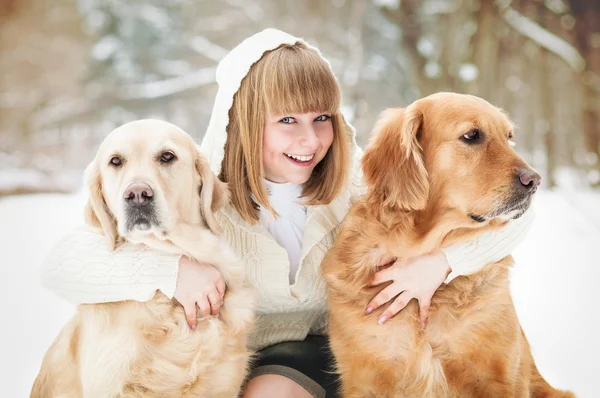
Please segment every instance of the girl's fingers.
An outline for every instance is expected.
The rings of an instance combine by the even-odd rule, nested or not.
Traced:
[[[424,330],[427,325],[429,317],[430,309],[430,302],[431,298],[427,298],[429,299],[423,299],[419,300],[419,313],[421,330]]]
[[[221,298],[219,292],[215,289],[213,289],[208,295],[208,299],[210,306],[210,311],[211,315],[216,316],[218,313],[220,309],[221,305]]]
[[[384,304],[388,302],[398,295],[403,289],[399,282],[394,282],[388,286],[376,295],[369,303],[366,310],[366,315],[371,313]]]
[[[372,283],[371,281],[371,286],[376,286],[394,279],[392,274],[393,270],[393,265],[390,267],[380,271],[376,272],[374,276]]]
[[[196,301],[196,303],[200,311],[201,317],[201,318],[208,317],[211,313],[211,309],[209,301],[207,296],[202,297]]]
[[[186,318],[188,324],[191,329],[195,329],[197,325],[197,318],[196,303],[194,302],[190,302],[186,304],[181,303],[184,309],[184,310]]]
[[[404,309],[413,297],[408,291],[404,291],[393,301],[383,314],[379,317],[378,322],[381,325],[394,316],[403,309]]]
[[[222,300],[225,294],[226,290],[226,285],[223,279],[220,279],[216,284],[216,288],[220,296],[221,300]]]

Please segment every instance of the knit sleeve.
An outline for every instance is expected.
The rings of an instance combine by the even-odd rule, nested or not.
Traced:
[[[43,285],[71,303],[76,304],[113,302],[127,300],[146,301],[152,298],[158,289],[171,299],[175,292],[180,256],[158,252],[141,245],[126,243],[119,245],[113,252],[108,249],[105,237],[81,226],[63,238],[51,251],[42,264],[41,276]]]
[[[361,160],[363,153],[362,149],[356,145],[353,155],[352,162],[351,160],[349,191],[350,189],[350,203],[355,204],[361,196],[365,194],[368,189],[364,183]]]
[[[499,231],[486,233],[471,241],[461,244],[453,245],[442,249],[446,256],[449,264],[451,268],[451,272],[444,283],[448,283],[458,276],[470,274],[479,270],[486,265],[500,260],[512,252],[524,238],[527,233],[530,229],[535,215],[533,209],[530,209],[519,218],[515,220],[511,220],[506,227]]]

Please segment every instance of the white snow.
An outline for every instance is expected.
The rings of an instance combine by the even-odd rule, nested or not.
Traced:
[[[195,36],[190,42],[190,47],[195,51],[201,54],[214,61],[219,62],[228,54],[228,50],[212,42],[206,38],[202,36]]]
[[[504,20],[513,28],[524,36],[532,40],[542,47],[562,58],[571,68],[577,72],[583,71],[585,67],[585,59],[579,54],[578,50],[567,41],[545,29],[534,21],[524,16],[514,9],[509,7],[503,14]]]
[[[387,7],[393,9],[398,9],[400,5],[400,4],[399,0],[375,0],[374,3],[374,4],[378,6],[382,6]]]
[[[216,67],[206,67],[185,75],[158,81],[149,82],[126,86],[119,91],[120,98],[129,100],[134,99],[155,99],[175,94],[188,90],[197,88],[215,82]]]
[[[0,333],[0,381],[3,397],[27,397],[40,365],[44,354],[62,327],[74,312],[74,307],[41,286],[40,279],[40,265],[45,255],[59,239],[76,226],[83,222],[82,211],[85,200],[83,195],[32,195],[0,199],[0,252],[3,260],[0,269],[0,279],[5,286],[0,291],[0,302],[2,306],[2,327]]]
[[[479,74],[479,70],[477,66],[473,64],[469,63],[464,63],[460,65],[459,69],[458,74],[461,80],[465,82],[470,82],[474,81],[478,78]]]
[[[572,389],[580,398],[600,396],[599,366],[597,359],[600,355],[600,312],[596,289],[600,275],[600,193],[582,192],[555,192],[541,191],[535,203],[537,215],[532,231],[513,255],[518,263],[513,273],[512,284],[513,295],[523,328],[529,340],[540,371],[550,383],[558,387]],[[74,308],[41,286],[39,269],[45,254],[70,230],[81,223],[85,194],[71,195],[35,195],[0,199],[0,242],[3,264],[0,268],[0,279],[4,284],[0,294],[2,306],[2,324],[0,340],[0,372],[3,397],[24,397],[28,395],[44,354],[58,332],[74,312]]]

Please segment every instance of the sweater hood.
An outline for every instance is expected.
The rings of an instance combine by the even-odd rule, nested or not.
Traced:
[[[220,62],[216,71],[216,81],[218,85],[218,90],[207,130],[200,146],[200,150],[208,157],[210,168],[216,175],[220,174],[222,162],[224,157],[224,150],[227,137],[227,128],[229,121],[229,111],[233,104],[234,96],[240,87],[242,81],[250,70],[253,64],[260,60],[264,53],[275,49],[284,44],[293,45],[297,43],[301,43],[314,50],[320,55],[319,50],[301,39],[276,29],[268,28],[244,40],[228,53]],[[346,130],[351,148],[351,153],[355,152],[356,145],[354,128],[346,122]],[[330,65],[328,61],[323,58],[328,65]]]

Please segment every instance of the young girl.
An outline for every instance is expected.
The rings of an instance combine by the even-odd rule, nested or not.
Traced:
[[[245,261],[249,278],[259,292],[257,323],[249,344],[260,353],[243,393],[244,397],[314,397],[334,396],[335,381],[331,373],[331,355],[327,349],[327,321],[325,283],[320,277],[319,266],[355,196],[363,192],[360,168],[361,149],[356,145],[354,130],[340,114],[340,89],[328,63],[317,50],[300,39],[274,29],[268,29],[243,41],[222,60],[217,71],[218,92],[210,122],[200,149],[209,157],[211,168],[231,188],[231,204],[217,214],[227,241]],[[150,299],[157,289],[182,303],[191,327],[196,327],[196,305],[204,316],[218,314],[224,290],[222,278],[214,267],[130,244],[123,244],[114,252],[108,252],[103,238],[82,228],[67,236],[51,253],[43,266],[43,280],[45,285],[74,304]],[[531,212],[511,222],[502,232],[486,235],[474,241],[410,261],[398,262],[376,277],[378,283],[388,280],[394,281],[386,293],[410,291],[424,309],[437,288],[457,276],[470,273],[509,254],[528,229],[532,216]],[[365,311],[367,315],[388,300],[378,295]],[[401,309],[393,301],[384,316],[388,319]]]

